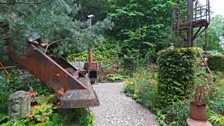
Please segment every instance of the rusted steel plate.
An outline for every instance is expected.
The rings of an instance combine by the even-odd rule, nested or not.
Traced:
[[[75,78],[67,71],[53,60],[50,57],[43,53],[36,47],[32,45],[26,50],[27,55],[22,57],[17,55],[14,51],[10,51],[10,56],[24,68],[32,73],[37,76],[40,80],[44,82],[52,88],[58,93],[63,95],[64,92],[68,90],[77,89],[87,89],[86,85],[81,82],[77,79]]]
[[[97,96],[93,90],[85,90],[78,89],[74,90],[68,90],[64,95],[62,98],[61,103],[61,107],[64,108],[79,108],[88,107],[99,106],[100,104]]]
[[[97,70],[97,63],[95,62],[89,62],[84,64],[84,69],[87,70]]]
[[[85,78],[79,78],[79,79],[82,83],[86,84],[87,88],[88,89],[82,90],[78,89],[74,90],[69,90],[66,92],[65,93],[61,100],[61,107],[64,108],[77,108],[88,107],[99,106],[100,104],[98,98],[89,81],[89,79]]]

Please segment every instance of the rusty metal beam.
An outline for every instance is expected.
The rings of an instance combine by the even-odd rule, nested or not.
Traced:
[[[37,76],[40,80],[44,82],[60,94],[64,94],[62,93],[64,92],[71,89],[86,89],[87,87],[81,82],[77,79],[73,77],[70,73],[63,68],[52,59],[48,56],[40,51],[38,48],[33,45],[29,45],[31,46],[26,49],[26,55],[21,57],[16,53],[14,51],[10,50],[10,57],[16,61],[21,66],[32,73],[33,74]]]
[[[90,46],[88,50],[88,56],[89,62],[90,64],[93,60],[92,53],[92,48]]]

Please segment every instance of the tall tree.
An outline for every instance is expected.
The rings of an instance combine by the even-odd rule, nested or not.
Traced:
[[[121,0],[110,0],[109,3],[111,7],[108,11],[108,17],[112,20],[115,25],[113,29],[109,35],[116,37],[120,41],[122,41],[122,47],[123,45],[122,53],[130,55],[134,53],[140,54],[138,56],[143,58],[147,56],[149,58],[150,57],[155,60],[155,56],[157,51],[168,45],[167,40],[171,28],[172,22],[172,11],[174,4],[171,0],[166,1],[162,0],[125,0],[127,1]]]
[[[1,60],[5,60],[7,57],[6,53],[2,53],[7,51],[7,46],[4,45],[4,37],[6,36],[10,38],[10,45],[15,45],[10,47],[17,47],[16,51],[20,52],[23,51],[27,44],[26,34],[28,31],[37,32],[42,37],[42,41],[50,43],[57,43],[58,46],[52,50],[53,54],[62,55],[66,54],[70,51],[80,50],[85,48],[91,43],[93,44],[102,40],[103,36],[102,35],[102,29],[110,29],[111,25],[110,21],[106,19],[101,22],[98,22],[93,25],[91,29],[89,29],[87,23],[84,21],[80,21],[75,19],[80,8],[75,2],[75,0],[47,0],[37,1],[35,0],[27,2],[20,2],[12,1],[8,0],[8,2],[1,2],[0,7],[1,8],[0,13],[0,21],[3,24],[8,24],[9,28],[7,32],[1,29],[0,49],[5,51],[1,51],[0,56]]]
[[[196,41],[197,45],[201,47],[205,47],[205,45],[208,50],[216,50],[223,51],[221,43],[220,37],[223,36],[224,30],[224,17],[220,15],[212,17],[210,24],[207,30],[206,34],[202,34]]]

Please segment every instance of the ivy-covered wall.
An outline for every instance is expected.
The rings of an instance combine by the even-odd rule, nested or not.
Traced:
[[[191,88],[194,82],[194,70],[195,64],[196,62],[194,57],[195,55],[196,50],[191,48],[173,48],[175,49],[170,48],[170,49],[160,51],[158,54],[158,58],[157,60],[159,68],[158,79],[158,86],[157,103],[157,107],[162,108],[162,107],[166,107],[174,102],[177,102],[178,100],[182,100],[190,94]]]
[[[209,68],[213,71],[219,71],[224,72],[224,55],[220,54],[212,54],[208,56],[208,63],[207,61]]]

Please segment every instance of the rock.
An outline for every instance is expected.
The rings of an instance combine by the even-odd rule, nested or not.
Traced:
[[[15,121],[26,116],[30,111],[31,107],[31,97],[26,95],[28,92],[22,91],[18,91],[10,95],[10,97],[8,103],[8,110],[10,111],[8,111],[10,118],[11,121]]]

